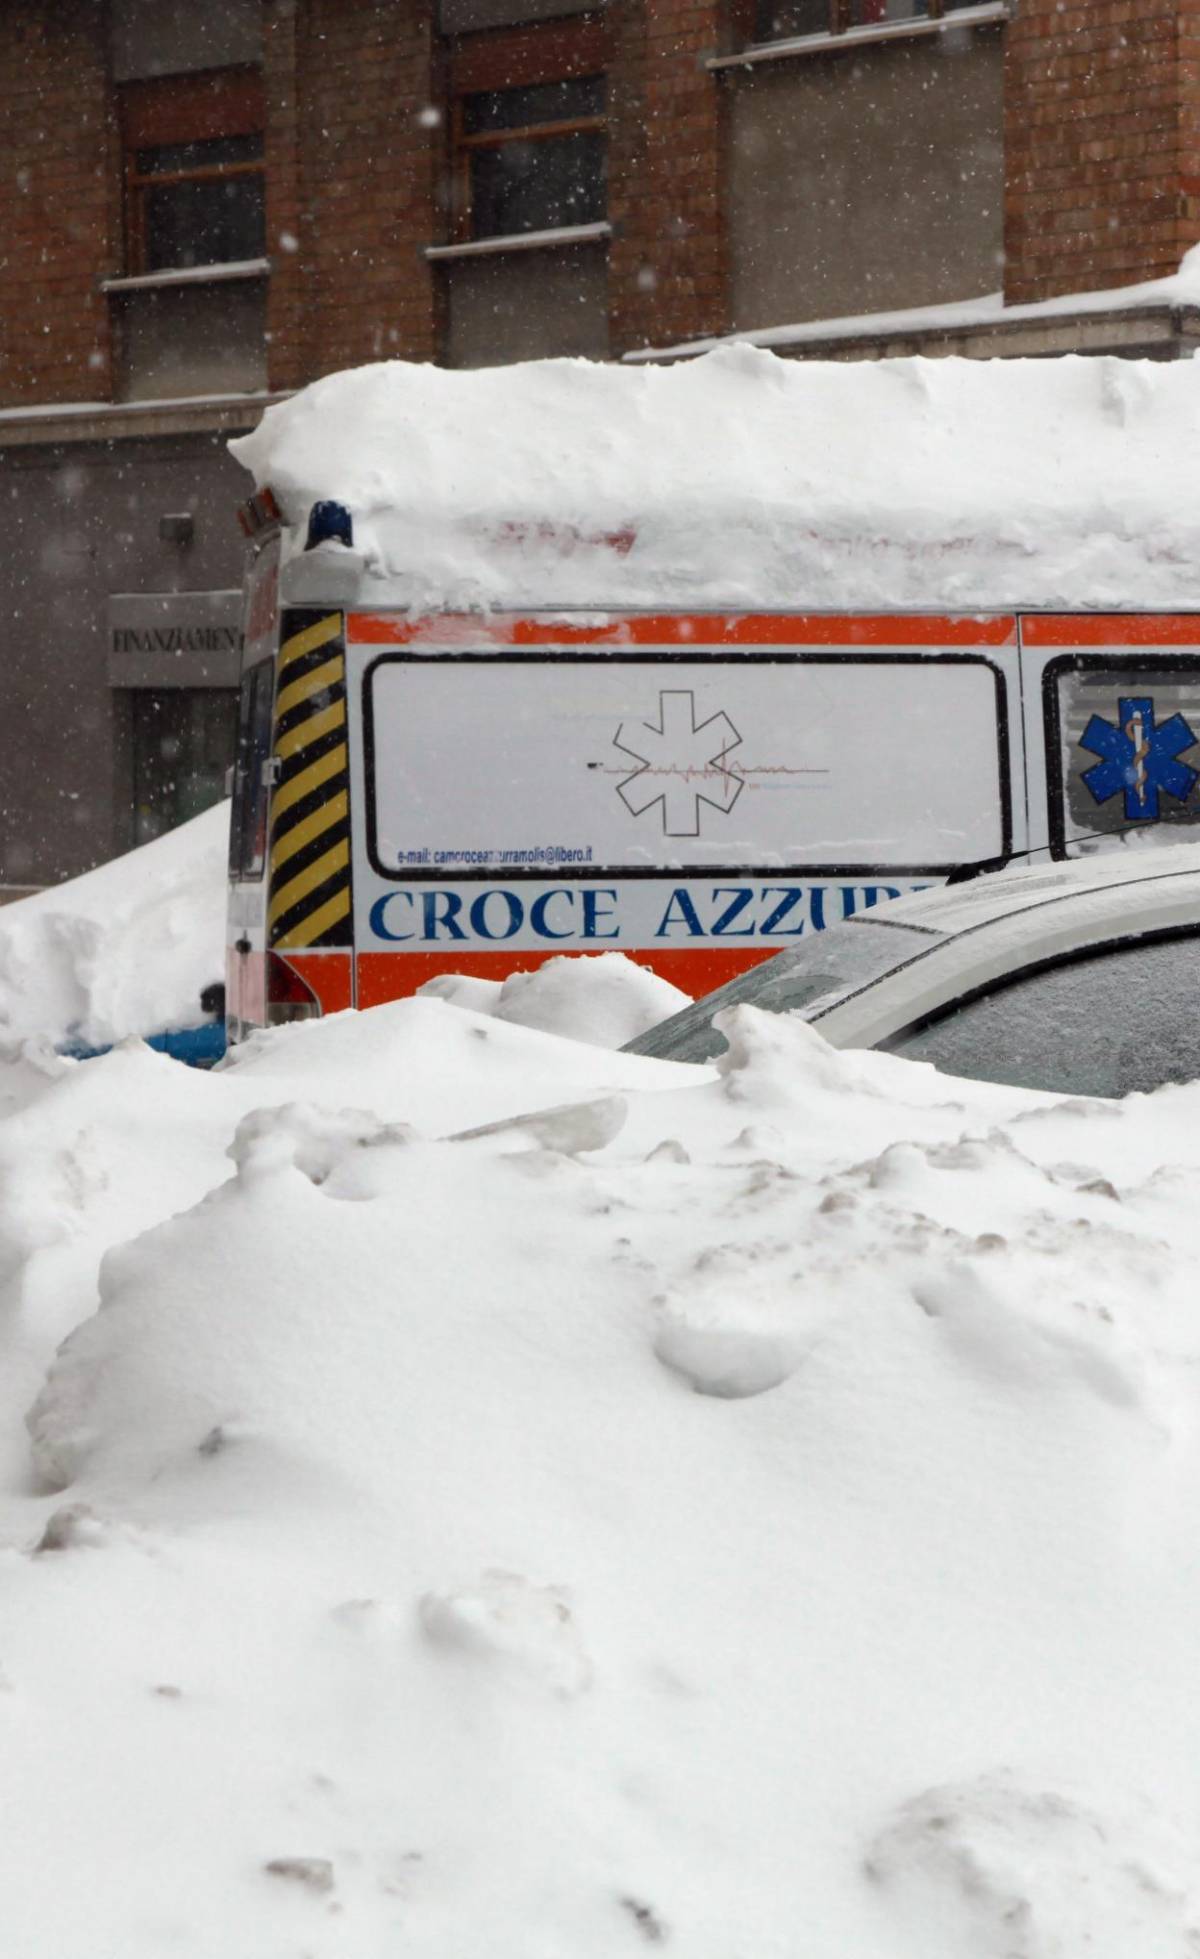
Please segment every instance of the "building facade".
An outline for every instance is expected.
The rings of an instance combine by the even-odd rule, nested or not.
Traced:
[[[11,624],[0,763],[0,884],[12,889],[65,878],[178,821],[218,795],[232,740],[240,550],[233,514],[246,486],[224,445],[280,396],[335,368],[388,356],[466,366],[565,353],[607,359],[663,358],[732,333],[761,335],[791,354],[1128,352],[1175,358],[1200,344],[1200,320],[1170,279],[1200,232],[1200,0],[493,0],[0,0],[0,142],[9,194],[0,227],[0,595]]]

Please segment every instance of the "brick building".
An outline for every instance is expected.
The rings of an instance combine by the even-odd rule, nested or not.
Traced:
[[[0,135],[7,195],[0,223],[0,585],[13,623],[4,696],[10,739],[0,747],[0,883],[21,886],[66,876],[177,820],[218,793],[232,734],[239,554],[231,513],[245,486],[223,445],[274,397],[343,365],[392,356],[467,365],[561,353],[643,360],[733,332],[762,334],[790,354],[1121,352],[1177,357],[1200,343],[1197,312],[1170,277],[1200,233],[1200,0],[74,0],[0,0]]]

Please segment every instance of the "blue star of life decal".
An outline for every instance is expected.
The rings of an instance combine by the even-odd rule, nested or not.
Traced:
[[[1126,820],[1154,822],[1160,819],[1160,790],[1183,802],[1198,780],[1198,771],[1177,759],[1198,740],[1184,716],[1177,712],[1157,727],[1152,697],[1123,697],[1118,700],[1118,720],[1116,725],[1093,713],[1079,745],[1104,759],[1084,772],[1082,779],[1097,805],[1124,790]]]

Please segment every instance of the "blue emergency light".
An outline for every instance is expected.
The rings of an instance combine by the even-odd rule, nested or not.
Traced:
[[[337,542],[351,549],[353,545],[353,524],[351,514],[345,506],[336,501],[324,500],[315,503],[310,509],[305,550],[310,550],[320,544],[332,541]]]

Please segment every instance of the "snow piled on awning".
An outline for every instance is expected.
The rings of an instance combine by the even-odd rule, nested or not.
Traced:
[[[312,502],[330,497],[350,507],[367,564],[361,601],[419,608],[694,605],[781,608],[1189,607],[1200,602],[1200,379],[1196,365],[1072,357],[1038,361],[900,360],[871,363],[790,362],[740,344],[665,370],[560,360],[465,372],[391,361],[331,375],[266,412],[258,429],[230,445],[260,485],[270,484],[292,525],[303,525]]]
[[[722,345],[747,344],[765,348],[793,347],[826,340],[975,327],[1124,314],[1161,308],[1184,309],[1200,306],[1200,246],[1185,253],[1177,272],[1164,278],[1114,287],[1062,294],[1043,300],[1007,306],[1003,292],[922,306],[812,319],[716,336],[712,335],[663,347],[631,350],[621,357],[630,363],[668,359],[705,352]]]

